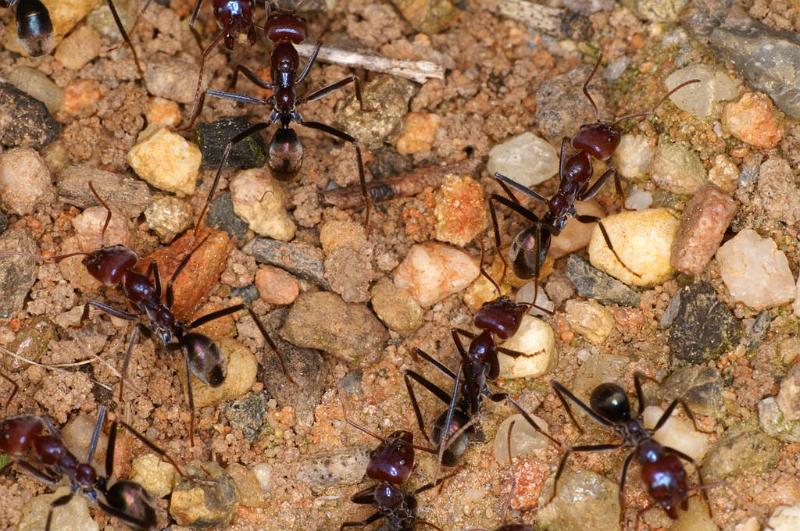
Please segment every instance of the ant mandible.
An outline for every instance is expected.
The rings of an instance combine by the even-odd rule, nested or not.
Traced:
[[[556,495],[558,482],[568,458],[573,452],[594,452],[615,450],[621,448],[632,449],[623,462],[619,485],[620,523],[624,523],[624,488],[629,465],[635,456],[640,465],[642,481],[654,503],[647,507],[657,504],[661,506],[673,520],[678,518],[677,509],[687,510],[690,490],[687,484],[687,474],[680,459],[685,460],[693,465],[697,471],[699,485],[697,489],[701,492],[711,512],[699,464],[691,457],[677,449],[660,444],[653,437],[664,425],[680,404],[694,424],[695,420],[687,405],[680,399],[674,399],[665,410],[652,429],[645,428],[642,422],[642,415],[646,405],[641,380],[649,377],[637,371],[633,376],[638,403],[636,416],[632,417],[629,399],[624,389],[615,383],[602,383],[592,391],[589,406],[557,381],[552,379],[551,384],[572,422],[583,432],[573,415],[568,399],[576,404],[596,422],[616,432],[622,440],[622,442],[568,447],[560,462],[555,476],[551,501]]]

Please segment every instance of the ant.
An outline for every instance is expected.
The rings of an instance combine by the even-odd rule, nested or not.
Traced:
[[[274,46],[271,55],[271,82],[265,81],[242,64],[237,67],[247,78],[260,87],[274,91],[273,95],[265,100],[236,93],[208,89],[205,94],[244,103],[272,107],[267,121],[257,123],[237,134],[226,145],[222,159],[209,194],[209,199],[213,196],[230,153],[237,143],[275,123],[279,123],[269,147],[268,164],[278,179],[287,180],[299,170],[302,163],[304,150],[299,138],[291,126],[293,122],[308,128],[317,130],[354,145],[361,190],[365,205],[365,226],[369,227],[369,218],[371,203],[367,191],[363,160],[360,146],[355,138],[345,132],[323,123],[304,120],[296,108],[300,105],[318,100],[353,82],[359,104],[363,105],[358,78],[352,74],[339,81],[302,96],[297,95],[297,86],[305,80],[315,62],[321,43],[317,44],[302,71],[298,74],[299,58],[295,45],[307,39],[307,25],[305,19],[293,13],[275,12],[268,15],[265,30],[267,36]]]
[[[621,181],[615,169],[611,167],[594,183],[589,182],[593,175],[592,159],[608,161],[619,145],[623,133],[618,123],[633,118],[643,118],[651,114],[674,93],[687,85],[700,82],[697,78],[680,84],[671,90],[649,111],[622,116],[611,123],[599,120],[594,123],[582,125],[577,133],[571,140],[566,137],[562,139],[559,169],[559,187],[555,194],[549,199],[506,176],[496,172],[495,177],[508,197],[497,194],[490,194],[489,202],[496,247],[501,248],[499,227],[494,202],[500,203],[525,218],[532,225],[518,233],[512,243],[512,264],[515,275],[523,279],[534,279],[534,301],[538,288],[539,272],[549,250],[552,238],[559,235],[571,217],[584,224],[597,223],[607,246],[626,270],[637,277],[642,276],[630,269],[618,255],[600,218],[596,216],[578,214],[575,208],[575,201],[586,201],[595,197],[609,179],[613,177],[617,194],[624,206],[624,194]],[[510,189],[509,185],[546,206],[548,210],[541,219],[532,211],[522,206]],[[583,92],[599,117],[599,111],[587,88],[602,60],[602,54],[583,85]],[[567,146],[568,142],[578,152],[567,158]]]
[[[139,315],[96,301],[89,301],[85,306],[83,318],[87,316],[89,305],[118,318],[140,322],[140,314],[147,317],[150,331],[159,337],[166,349],[183,351],[187,372],[187,388],[189,407],[191,411],[190,430],[190,442],[194,445],[194,405],[190,374],[194,375],[204,383],[212,387],[219,387],[225,379],[225,361],[217,346],[210,338],[193,330],[207,323],[245,309],[249,312],[266,341],[279,358],[283,370],[289,380],[293,382],[287,371],[283,356],[252,309],[244,304],[239,304],[204,315],[187,324],[178,320],[171,311],[174,301],[173,284],[198,248],[205,242],[206,236],[179,264],[166,286],[166,304],[162,303],[161,281],[156,261],[151,261],[145,274],[135,271],[140,259],[134,251],[122,245],[104,246],[90,253],[75,253],[54,257],[55,262],[71,256],[86,255],[82,262],[92,276],[106,286],[119,286],[128,302],[139,311]],[[139,334],[141,321],[134,329],[128,344],[121,373],[120,390],[120,400],[122,400],[124,380],[131,354]],[[96,199],[108,211],[102,231],[103,236],[112,216],[111,210],[90,182],[89,186]]]
[[[0,8],[10,8],[16,6],[15,16],[16,20],[17,35],[20,41],[25,47],[28,53],[33,57],[41,56],[49,52],[52,48],[53,25],[47,7],[39,0],[0,0]]]
[[[653,437],[657,431],[663,427],[678,405],[681,405],[696,427],[695,419],[687,405],[679,398],[672,401],[652,429],[645,428],[642,422],[645,400],[642,385],[642,378],[652,379],[637,371],[633,376],[638,403],[636,416],[632,417],[629,399],[624,389],[613,383],[603,383],[596,387],[591,394],[589,405],[578,398],[558,381],[552,380],[551,385],[572,421],[581,433],[583,430],[575,419],[567,399],[575,403],[596,422],[616,432],[622,438],[621,442],[568,447],[560,462],[555,476],[551,501],[556,496],[558,480],[562,473],[568,457],[574,452],[590,452],[607,451],[621,448],[632,449],[624,461],[619,482],[620,523],[624,522],[624,487],[629,466],[635,455],[640,465],[642,479],[648,493],[654,502],[639,513],[656,504],[660,505],[672,519],[678,519],[677,508],[687,510],[690,491],[687,484],[687,474],[681,461],[683,459],[692,464],[697,470],[699,489],[708,505],[708,500],[699,464],[693,458],[678,450],[658,443]]]

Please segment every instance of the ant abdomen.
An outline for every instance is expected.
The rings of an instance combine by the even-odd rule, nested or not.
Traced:
[[[284,128],[277,129],[270,145],[269,154],[269,166],[274,173],[276,178],[280,180],[288,180],[301,168],[303,157],[303,147],[296,133],[292,129]]]
[[[129,517],[125,522],[134,529],[150,529],[155,528],[157,521],[156,512],[154,508],[154,503],[151,497],[143,487],[137,483],[126,480],[118,480],[110,487],[105,495],[106,501],[109,506]],[[141,527],[134,526],[131,519],[134,519],[143,524]]]
[[[470,428],[461,433],[455,440],[451,440],[454,435],[464,426],[470,421],[469,417],[459,410],[454,410],[452,416],[446,437],[443,437],[443,431],[448,411],[446,409],[436,420],[432,430],[432,441],[438,446],[442,444],[446,444],[450,446],[442,453],[442,464],[449,467],[455,466],[459,463],[469,444],[470,435],[473,430]]]
[[[189,362],[189,367],[191,371],[195,376],[206,384],[212,387],[218,387],[224,382],[225,378],[226,360],[215,343],[205,335],[197,333],[188,333],[181,340],[181,345],[186,349]]]
[[[39,0],[21,0],[16,9],[16,19],[17,33],[20,40],[24,42],[30,55],[35,57],[43,55],[49,52],[52,47],[52,41],[53,27],[48,10],[44,4]]]

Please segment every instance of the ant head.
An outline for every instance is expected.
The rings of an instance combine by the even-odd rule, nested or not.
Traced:
[[[89,254],[84,258],[82,262],[92,276],[102,283],[107,286],[112,286],[120,283],[125,275],[138,261],[138,256],[130,249],[122,245],[115,245],[108,247],[104,247]]]
[[[443,431],[446,420],[447,413],[446,409],[437,419],[432,430],[432,440],[438,445],[445,444],[450,446],[444,452],[442,456],[442,464],[449,467],[456,466],[468,447],[470,435],[473,431],[472,427],[461,433],[455,441],[450,440],[459,430],[469,422],[469,417],[461,410],[455,408],[449,427],[449,431],[444,438]]]
[[[374,498],[375,504],[379,511],[385,512],[389,512],[401,506],[406,496],[405,492],[398,486],[387,482],[383,482],[376,485],[374,492]]]
[[[407,480],[413,470],[414,462],[413,433],[406,431],[396,431],[391,434],[374,450],[370,454],[370,461],[367,468],[367,476],[373,479],[394,484],[402,484]]]
[[[281,41],[289,41],[295,44],[301,44],[307,37],[307,24],[305,19],[293,13],[287,13],[277,12],[270,14],[267,20],[265,29],[268,39],[273,43],[277,43]]]
[[[631,419],[630,410],[630,404],[626,393],[619,385],[612,383],[603,383],[596,387],[592,393],[590,399],[591,409],[606,419],[612,422],[626,422]]]
[[[53,49],[53,26],[47,7],[39,0],[21,0],[16,9],[16,24],[18,37],[25,45],[30,55],[35,57],[47,54]],[[8,2],[12,4],[17,2]]]
[[[97,484],[98,478],[95,469],[89,464],[84,463],[77,466],[75,470],[75,479],[80,486],[88,490],[93,490]]]
[[[156,527],[157,519],[153,500],[142,486],[132,481],[121,480],[114,483],[111,488],[104,492],[107,505],[116,512],[112,515],[122,519],[130,526],[135,529],[152,529]]]
[[[620,142],[622,134],[622,130],[615,123],[601,122],[583,125],[572,140],[572,147],[578,150],[587,152],[597,159],[605,161],[611,157],[617,148]]]
[[[269,166],[279,180],[287,180],[299,170],[302,163],[303,155],[303,147],[295,131],[289,128],[282,127],[277,129],[270,145],[269,154]]]
[[[551,238],[550,233],[545,230],[541,230],[541,236],[536,236],[540,229],[535,225],[520,232],[513,241],[511,247],[512,264],[513,270],[516,276],[522,279],[529,279],[535,276],[538,266],[544,263],[550,244]],[[541,237],[540,245],[537,253],[537,238]]]
[[[211,339],[204,335],[197,333],[190,333],[183,336],[180,341],[182,347],[186,349],[190,370],[196,377],[211,387],[218,387],[224,382],[226,370],[226,361],[220,352],[217,346]]]
[[[512,301],[506,295],[499,298],[485,303],[477,312],[474,319],[475,326],[483,330],[487,330],[497,335],[503,339],[509,339],[519,328],[522,317],[528,309],[528,305],[517,304]]]

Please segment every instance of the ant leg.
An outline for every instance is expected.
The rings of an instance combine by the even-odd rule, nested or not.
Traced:
[[[54,486],[63,479],[59,476],[52,476],[41,470],[40,470],[33,465],[25,461],[13,461],[9,460],[8,466],[16,464],[26,472],[38,480],[48,485]]]
[[[357,521],[345,522],[339,527],[340,531],[346,528],[351,527],[365,527],[370,524],[384,517],[383,513],[377,512],[362,521]],[[374,500],[372,500],[368,503],[373,503]]]
[[[350,135],[340,130],[325,124],[318,122],[309,122],[303,121],[299,124],[309,128],[318,130],[350,143],[355,147],[358,172],[360,185],[365,207],[365,218],[364,223],[367,233],[369,232],[369,219],[371,207],[371,200],[368,193],[362,155],[360,147],[356,139]]]
[[[0,376],[7,381],[13,386],[13,389],[5,404],[5,411],[6,417],[8,414],[8,407],[15,396],[18,392],[19,386],[16,382],[4,373],[0,372]]]
[[[238,304],[233,306],[207,314],[191,322],[186,328],[186,330],[191,330],[207,323],[231,314],[236,313],[246,308],[245,304]]]
[[[517,402],[510,397],[506,397],[506,401],[507,401],[513,405],[528,423],[532,427],[538,432],[542,434],[552,442],[559,448],[563,446],[562,443],[546,432],[540,427],[525,409],[520,406]]]
[[[119,402],[123,400],[124,383],[126,376],[134,345],[138,342],[141,324],[136,324],[131,334],[131,335],[120,372],[120,381]]]
[[[106,412],[105,406],[100,406],[98,409],[98,413],[96,423],[90,441],[85,462],[90,463],[94,455],[102,428],[105,420]]]
[[[414,352],[417,356],[421,357],[426,361],[430,363],[441,372],[450,378],[455,378],[455,374],[448,368],[443,364],[424,351],[418,348],[415,348]],[[449,399],[445,402],[449,402]]]
[[[314,47],[312,53],[311,53],[303,70],[298,77],[294,84],[298,85],[304,82],[311,69],[317,58],[319,52],[322,46],[322,42],[320,40]]]
[[[498,202],[520,215],[530,222],[533,223],[540,223],[540,220],[536,214],[530,210],[504,197],[497,194],[490,194],[489,198],[490,206],[493,200],[494,201]]]
[[[112,316],[123,319],[128,320],[137,320],[138,316],[127,312],[123,310],[120,310],[106,304],[95,301],[87,301],[85,308],[85,312],[89,305],[90,306],[94,307]]]
[[[415,393],[411,384],[411,380],[416,381],[440,400],[446,404],[451,403],[451,395],[419,374],[412,370],[404,370],[404,379],[407,390],[412,403],[419,429],[429,444],[433,444],[432,443],[426,431],[424,419]]]
[[[275,353],[277,355],[283,372],[286,377],[292,384],[297,385],[290,375],[287,368],[285,358],[283,354],[271,338],[268,332],[263,324],[252,309],[248,305],[247,309],[251,317],[254,321],[260,332],[270,347]],[[265,366],[265,362],[263,360],[261,364]]]
[[[232,88],[236,86],[238,75],[240,72],[244,74],[246,78],[261,88],[269,90],[273,90],[275,86],[271,83],[263,80],[258,75],[245,65],[237,64],[234,70],[234,75],[232,83]]]
[[[197,81],[194,100],[188,125],[181,129],[183,131],[191,130],[194,126],[203,109],[205,98],[202,89],[204,68],[207,57],[211,51],[215,49],[224,36],[224,30],[220,30],[215,36],[211,43],[207,47],[202,50],[199,67],[198,81]],[[192,29],[202,49],[200,38],[192,26]],[[197,1],[199,6],[201,0]]]
[[[194,446],[194,434],[195,416],[194,403],[191,380],[192,378],[192,374],[189,362],[189,357],[184,353],[185,366],[187,378],[187,395],[190,412],[190,443],[193,448]]]
[[[173,466],[180,475],[185,477],[186,475],[179,464],[164,450],[151,441],[145,436],[126,422],[119,419],[112,424],[112,430],[115,434],[119,423],[128,431],[149,448],[166,460]],[[109,446],[110,448],[111,439],[109,436]],[[113,453],[112,455],[112,466],[113,464]],[[111,475],[109,471],[108,475]]]
[[[626,482],[627,473],[631,462],[635,454],[632,450],[626,457],[623,463],[619,482],[618,495],[618,500],[620,507],[620,528],[623,528],[625,514],[624,505],[624,489]]]
[[[551,385],[568,414],[574,425],[583,433],[583,430],[575,419],[571,409],[566,399],[569,399],[577,405],[594,420],[600,424],[613,429],[614,424],[596,413],[586,404],[578,398],[569,390],[556,380],[551,380]]]
[[[47,518],[46,520],[45,531],[50,531],[52,527],[53,510],[57,508],[67,504],[72,500],[75,493],[71,492],[58,498],[51,503]]]
[[[303,97],[298,104],[302,103],[315,101],[323,98],[335,91],[347,85],[352,82],[355,88],[356,96],[362,111],[363,111],[363,101],[361,91],[359,78],[352,74],[339,81],[317,90]]]
[[[612,244],[607,231],[600,218],[596,216],[584,215],[578,215],[574,217],[583,224],[597,223],[607,246],[614,256],[627,271],[637,277],[641,277],[641,274],[635,272],[627,266],[617,253]]]
[[[536,200],[544,203],[548,203],[548,200],[533,190],[510,178],[499,173],[495,173],[494,177],[507,193],[512,197],[515,202],[519,203],[515,196],[509,190],[506,185],[509,185],[526,195]]]
[[[447,439],[450,432],[450,427],[452,423],[452,418],[455,410],[462,377],[463,364],[460,364],[455,376],[453,390],[450,401],[447,408],[445,420],[439,441],[435,441],[439,448],[438,457],[438,467],[441,468],[443,457],[445,451]],[[438,477],[438,468],[436,475]]]
[[[174,284],[177,279],[190,260],[193,255],[205,242],[209,236],[207,235],[201,239],[199,244],[194,247],[181,261],[168,282],[166,290],[166,299],[167,307],[171,309],[174,303]],[[156,266],[156,268],[156,274],[158,271]]]
[[[583,452],[596,452],[616,450],[623,447],[625,443],[610,443],[608,444],[582,445],[567,448],[559,463],[554,479],[553,486],[553,490],[550,497],[544,505],[551,503],[557,494],[557,487],[558,481],[563,473],[568,457],[574,453]]]
[[[131,51],[136,65],[137,70],[141,78],[144,78],[144,72],[141,65],[135,48],[127,32],[124,27],[122,22],[112,0],[107,0],[107,3],[117,27],[124,41]]]
[[[154,285],[156,297],[159,301],[161,298],[161,281],[159,272],[157,262],[151,261],[148,266],[147,273],[148,278],[151,277],[153,278]]]
[[[584,201],[589,200],[595,197],[606,182],[613,176],[617,196],[621,204],[621,208],[625,210],[625,196],[621,180],[618,173],[614,168],[610,168],[593,184],[589,188],[588,184],[581,190],[577,196],[578,200]]]
[[[669,405],[659,419],[655,426],[650,433],[654,433],[660,429],[668,420],[678,405],[682,406],[685,413],[691,420],[696,431],[703,432],[697,425],[696,419],[687,404],[682,399],[676,398]]]

